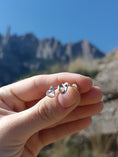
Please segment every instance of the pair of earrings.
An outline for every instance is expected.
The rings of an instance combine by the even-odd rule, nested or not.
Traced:
[[[58,85],[58,87],[50,86],[50,89],[46,92],[46,96],[51,97],[51,98],[55,97],[55,89],[56,87],[61,94],[65,94],[67,92],[68,86],[70,86],[67,81],[66,83]],[[73,82],[72,87],[74,87],[78,88],[76,84],[74,83]]]

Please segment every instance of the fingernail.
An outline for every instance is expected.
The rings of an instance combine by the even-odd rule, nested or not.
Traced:
[[[58,96],[58,101],[61,106],[65,108],[67,108],[73,105],[78,102],[79,104],[79,91],[78,93],[77,89],[71,87],[70,86],[65,94],[61,94],[61,92]]]

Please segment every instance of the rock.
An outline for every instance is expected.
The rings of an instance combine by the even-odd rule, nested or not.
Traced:
[[[0,77],[0,83],[1,85],[5,85],[11,83],[24,76],[31,73],[39,73],[43,72],[48,69],[57,62],[60,63],[66,64],[78,57],[89,58],[90,60],[90,58],[94,59],[104,57],[104,53],[87,41],[82,41],[75,43],[62,44],[60,41],[53,39],[55,38],[40,40],[37,38],[31,33],[21,36],[15,35],[17,34],[11,35],[10,34],[10,30],[9,28],[5,36],[0,35],[0,72],[1,70]]]
[[[92,124],[87,131],[88,135],[91,136],[95,136],[97,132],[100,134],[113,134],[118,132],[118,62],[117,57],[114,58],[115,55],[116,57],[118,53],[118,51],[116,51],[112,53],[114,54],[109,54],[104,58],[101,61],[102,66],[101,70],[98,74],[94,80],[94,85],[96,85],[100,87],[103,93],[103,101],[104,107],[103,111],[99,114],[93,117],[93,124]],[[111,61],[107,61],[109,60],[109,55],[111,59]],[[82,133],[83,134],[84,130]]]
[[[114,55],[115,56],[117,56],[116,52],[110,55],[112,56],[113,54],[113,58],[110,56],[111,60],[109,63],[105,57],[101,62],[103,66],[102,65],[101,71],[97,76],[94,81],[94,84],[99,86],[102,89],[103,93],[103,100],[104,108],[102,112],[94,116],[93,115],[93,120],[92,125],[88,128],[84,130],[83,130],[76,135],[76,140],[73,136],[74,139],[70,138],[70,141],[79,141],[79,138],[83,141],[83,146],[84,144],[87,149],[86,149],[82,151],[86,151],[91,149],[91,152],[94,154],[96,151],[99,157],[104,155],[108,157],[117,157],[118,155],[118,109],[118,69],[117,71],[118,65],[118,60],[116,59],[117,57],[114,59]],[[103,62],[104,59],[107,62]],[[77,143],[80,144],[79,142]]]
[[[118,81],[118,60],[114,60],[116,61],[113,61],[107,64],[105,64],[103,69],[102,70],[97,76],[95,80],[95,84],[99,86],[102,90],[104,94],[104,101],[105,101],[118,98],[118,85],[117,87]]]

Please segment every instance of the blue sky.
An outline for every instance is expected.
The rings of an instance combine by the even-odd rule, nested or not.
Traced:
[[[118,46],[118,0],[0,0],[0,33],[5,34],[7,26],[11,26],[11,34],[17,33],[18,35],[22,35],[29,32],[33,32],[37,37],[41,39],[53,37],[59,40],[63,43],[72,42],[76,42],[80,40],[84,39],[88,40],[94,44],[100,49],[105,52],[109,52]]]

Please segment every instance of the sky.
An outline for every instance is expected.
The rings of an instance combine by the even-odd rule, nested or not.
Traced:
[[[87,40],[96,46],[102,51],[107,53],[113,50],[118,47],[118,0],[0,0],[0,33],[4,35],[8,26],[12,27],[11,28],[11,34],[15,33],[19,35],[23,35],[32,31],[39,39],[50,38],[54,37],[54,38],[59,40],[63,43],[73,42],[77,42],[81,40]]]

